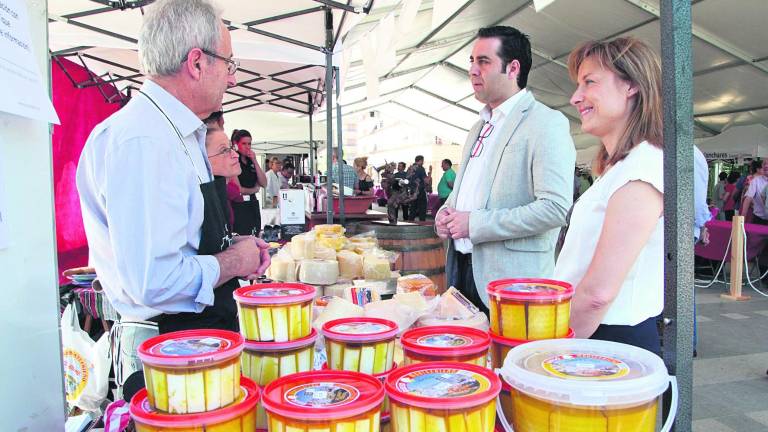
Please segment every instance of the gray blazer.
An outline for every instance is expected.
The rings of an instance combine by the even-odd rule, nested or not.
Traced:
[[[569,123],[564,115],[536,101],[530,91],[526,93],[512,110],[501,128],[492,165],[487,167],[487,173],[478,191],[461,191],[462,179],[469,159],[470,151],[480,132],[484,121],[478,121],[468,134],[454,188],[445,205],[455,207],[457,193],[478,193],[485,197],[485,207],[471,212],[469,226],[470,239],[473,243],[472,262],[475,283],[481,298],[488,305],[487,284],[491,281],[504,278],[533,277],[551,277],[554,269],[554,250],[560,226],[565,225],[566,215],[572,204],[573,180],[576,153],[569,129]],[[449,285],[455,285],[458,276],[454,241],[449,241],[446,269]]]

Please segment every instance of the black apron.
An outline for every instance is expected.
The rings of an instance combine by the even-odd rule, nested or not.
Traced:
[[[259,204],[256,194],[250,194],[249,201],[237,202],[233,202],[232,206],[234,217],[234,223],[233,232],[243,235],[253,235],[258,236],[261,229],[261,218]],[[254,161],[238,152],[239,156],[239,163],[241,167],[241,173],[238,177],[241,187],[250,188],[257,186],[257,180],[256,169]]]
[[[234,278],[214,289],[214,304],[205,308],[200,313],[188,312],[172,314],[162,314],[149,320],[158,324],[160,334],[174,331],[206,328],[239,331],[236,303],[233,297],[233,291],[239,287],[238,279]],[[231,243],[232,233],[228,223],[229,218],[227,208],[226,179],[222,177],[216,177],[213,181],[205,183],[198,177],[204,202],[204,217],[201,229],[201,237],[198,249],[198,255],[214,255],[227,249]],[[143,95],[165,116],[177,135],[184,150],[193,166],[197,170],[181,134],[167,115],[152,98],[142,92],[138,91]]]

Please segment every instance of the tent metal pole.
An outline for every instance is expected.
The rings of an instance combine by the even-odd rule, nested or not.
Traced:
[[[337,127],[338,156],[340,179],[341,177],[343,161],[341,156],[342,152],[342,119],[341,106],[338,99],[340,96],[340,74],[339,68],[334,68],[336,89],[336,118],[337,122],[336,129]],[[339,214],[340,223],[343,227],[345,223],[345,207],[344,200],[345,198],[343,190],[339,197]]]
[[[673,431],[690,432],[692,427],[692,365],[694,316],[693,243],[693,205],[694,185],[692,75],[692,21],[690,0],[662,0],[660,17],[662,68],[664,159],[664,216],[665,262],[664,307],[663,316],[671,321],[663,329],[663,357],[670,374],[676,375],[679,396],[677,414]],[[664,398],[664,413],[668,412],[671,396],[667,391]]]
[[[332,96],[333,88],[333,50],[331,45],[333,42],[333,17],[331,7],[325,7],[325,26],[327,50],[325,51],[326,59],[325,90],[326,112],[326,146],[327,168],[327,180],[326,184],[327,190],[327,200],[326,207],[328,224],[333,224],[333,196],[332,179],[330,175],[333,157],[332,152],[333,135],[332,120],[332,106],[333,100]],[[343,180],[342,173],[340,170],[338,175],[341,191],[340,195],[343,195]]]
[[[309,134],[309,173],[312,180],[312,184],[315,185],[315,175],[316,169],[315,165],[314,148],[313,144],[314,140],[313,133],[313,113],[312,96],[307,93],[308,105]]]

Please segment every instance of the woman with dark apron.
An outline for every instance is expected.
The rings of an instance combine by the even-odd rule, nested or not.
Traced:
[[[234,130],[232,137],[232,144],[236,146],[239,158],[241,174],[238,176],[243,202],[231,202],[234,214],[234,232],[243,235],[258,235],[261,229],[261,220],[259,204],[256,194],[261,187],[267,187],[267,178],[257,161],[254,153],[251,149],[252,138],[248,130]]]

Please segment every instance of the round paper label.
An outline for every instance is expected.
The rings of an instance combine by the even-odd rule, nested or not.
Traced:
[[[278,297],[293,296],[305,293],[301,290],[293,288],[265,288],[263,289],[259,289],[247,292],[246,295],[250,297]]]
[[[331,328],[331,331],[349,334],[371,334],[384,332],[390,330],[390,327],[386,325],[378,323],[359,322],[355,323],[351,323],[339,324]]]
[[[193,338],[173,339],[165,341],[151,348],[150,352],[154,354],[159,354],[167,356],[182,356],[201,355],[225,350],[230,346],[230,342],[224,339],[214,337],[200,338]]]
[[[397,390],[414,395],[433,398],[453,398],[466,396],[481,392],[490,388],[490,382],[483,376],[469,371],[456,369],[430,369],[415,372],[402,376],[396,384]]]
[[[565,290],[561,287],[552,285],[530,284],[513,284],[504,287],[503,290],[509,292],[528,294],[556,294]]]
[[[289,390],[285,394],[285,400],[294,405],[302,407],[317,408],[327,408],[345,405],[354,402],[359,396],[359,391],[355,388],[349,385],[337,383],[311,383],[297,386]]]
[[[620,360],[609,357],[585,353],[576,353],[551,357],[543,361],[542,365],[543,369],[555,376],[568,379],[591,380],[607,380],[616,379],[624,376],[629,373],[629,366]]]
[[[415,341],[418,345],[430,347],[444,347],[448,348],[459,347],[469,345],[473,342],[471,339],[463,336],[452,334],[438,334],[434,335],[422,336]]]

